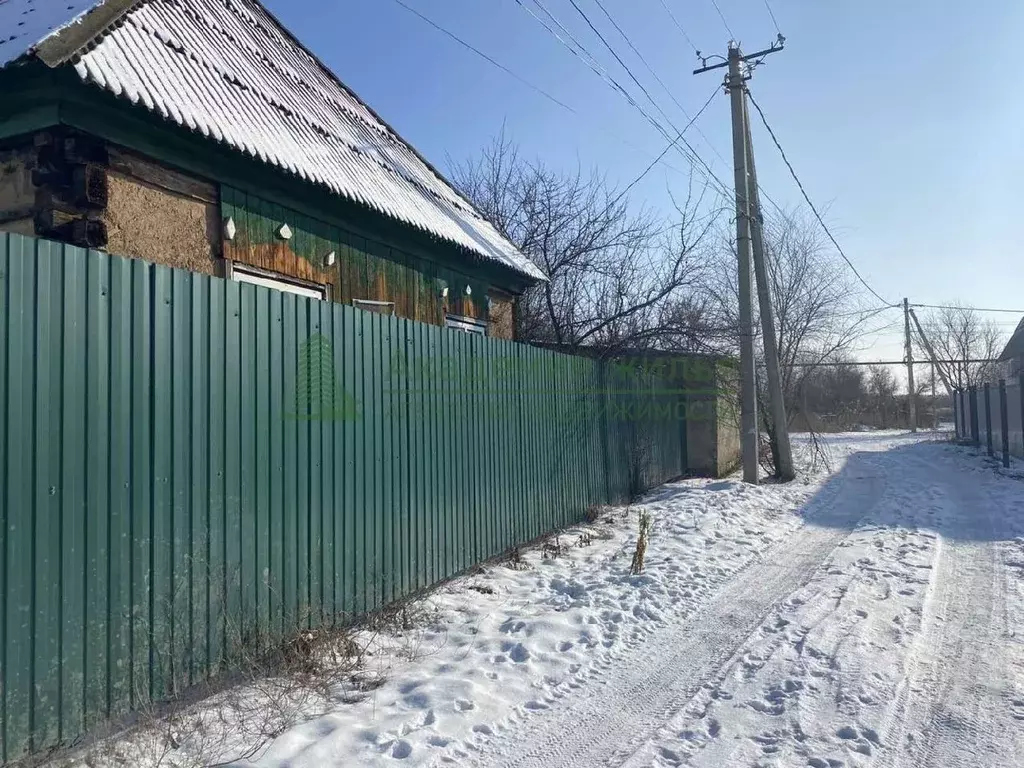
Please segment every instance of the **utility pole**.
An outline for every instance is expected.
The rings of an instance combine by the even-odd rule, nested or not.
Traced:
[[[916,399],[913,362],[913,355],[910,328],[910,312],[908,299],[904,298],[903,302],[905,319],[905,338],[906,358],[908,385],[908,400],[909,422],[910,429],[913,433],[917,431]]]
[[[739,297],[742,460],[744,481],[757,484],[759,477],[756,384],[756,376],[753,341],[751,287],[751,260],[750,215],[746,145],[743,115],[745,111],[743,78],[740,68],[740,52],[738,48],[730,48],[728,54],[729,74],[727,84],[731,99],[734,156]]]
[[[752,180],[749,164],[751,153],[746,115],[746,92],[744,82],[749,77],[743,74],[742,63],[782,49],[784,40],[780,34],[777,44],[769,48],[743,57],[738,44],[730,43],[727,57],[723,62],[708,66],[707,59],[702,59],[702,67],[693,72],[697,74],[720,68],[729,67],[725,85],[731,100],[731,106],[736,212],[739,307],[741,435],[743,477],[745,482],[756,484],[759,480],[756,381],[753,335],[751,283],[752,240],[751,233],[754,208],[751,202],[751,189],[756,188]],[[778,433],[785,432],[788,444],[788,425],[784,419],[779,421],[773,397],[773,415]],[[792,478],[792,463],[790,454],[788,469]],[[776,353],[775,362],[776,384],[778,371]],[[769,311],[768,322],[775,328]],[[780,466],[780,475],[785,470]]]
[[[788,481],[794,479],[795,475],[786,409],[782,389],[774,316],[765,262],[763,223],[749,120],[749,112],[744,102],[744,127],[749,174],[748,181],[748,192],[751,203],[751,218],[752,250],[762,329],[765,362],[772,420],[774,426],[778,465],[776,469],[781,480]]]

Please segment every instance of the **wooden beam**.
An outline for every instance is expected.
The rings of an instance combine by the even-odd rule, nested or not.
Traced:
[[[118,23],[141,0],[101,0],[98,4],[76,21],[43,40],[36,48],[35,52],[39,59],[53,69],[69,60],[108,28]]]

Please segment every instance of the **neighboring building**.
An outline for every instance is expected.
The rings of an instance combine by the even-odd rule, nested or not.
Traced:
[[[616,368],[627,370],[634,369],[647,372],[666,397],[677,399],[679,408],[671,411],[683,420],[680,436],[685,472],[689,474],[722,477],[735,471],[741,463],[741,443],[738,404],[738,380],[736,359],[724,355],[645,349],[610,349],[602,347],[547,343],[533,343],[538,346],[567,354],[607,360]],[[609,412],[615,414],[614,398]]]
[[[999,373],[1000,377],[1010,381],[1024,374],[1024,319],[1022,319],[1004,349],[999,359]]]
[[[514,296],[545,277],[424,159],[253,0],[8,0],[0,3],[0,90],[4,107],[0,122],[0,228],[280,289],[511,339]]]

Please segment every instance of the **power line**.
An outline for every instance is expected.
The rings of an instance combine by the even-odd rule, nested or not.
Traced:
[[[643,108],[623,86],[616,81],[558,19],[538,0],[532,0],[565,34],[572,41],[572,45],[546,22],[524,4],[524,0],[514,0],[518,5],[539,23],[566,48],[584,62],[588,67],[611,87],[618,92],[667,140],[671,140],[671,136],[666,129]],[[676,146],[676,148],[692,165],[695,160],[705,169],[702,173],[707,181],[717,183],[719,191],[727,197],[730,193],[729,189],[693,148],[684,137],[681,142],[689,150],[690,155]]]
[[[668,86],[633,43],[627,34],[614,19],[601,0],[593,0],[626,43],[684,116],[689,120],[691,116],[687,109],[683,106]],[[696,130],[713,153],[728,167],[728,163],[700,127],[696,125]],[[675,19],[668,7],[664,5],[664,0],[660,0],[685,38],[689,42],[689,37]]]
[[[688,142],[682,136],[685,129],[681,131],[675,126],[670,118],[613,47],[593,23],[585,12],[579,5],[576,0],[568,0],[587,25],[598,38],[628,75],[672,129],[677,133],[677,138],[670,142],[673,147],[681,138],[684,145],[693,156],[689,158],[691,163],[696,159],[706,170],[713,177],[718,181],[722,188],[723,193],[728,194],[723,182],[716,176],[711,168]],[[547,15],[554,19],[550,12],[542,6],[540,0],[533,0],[537,5],[541,6]],[[601,8],[609,18],[615,24],[606,10],[598,3]],[[634,47],[627,37],[627,44],[636,51]],[[616,29],[626,37],[616,23]],[[661,129],[665,134],[668,139],[668,134]],[[593,59],[593,55],[586,52]],[[577,41],[577,45],[582,45]]]
[[[402,0],[393,0],[399,5],[432,27],[484,59],[518,81],[551,101],[576,115],[581,116],[576,110],[542,88],[527,80],[474,46],[438,24]]]
[[[896,306],[885,299],[867,283],[848,257],[828,227],[814,204],[811,200],[788,158],[773,130],[769,124],[761,108],[748,89],[749,100],[753,104],[770,136],[798,187],[803,197],[826,234],[859,281],[880,301],[891,306]]]
[[[646,168],[632,181],[622,190],[609,207],[614,206],[629,190],[643,179],[650,171],[663,157],[682,137],[682,133],[689,129],[693,124],[703,113],[712,102],[714,98],[718,93],[717,85],[711,95],[700,109],[680,132]]]
[[[717,12],[727,32],[733,40],[737,40],[736,36],[731,29],[717,1],[718,0],[711,0],[712,4]]]
[[[583,118],[585,116],[570,105],[562,101],[494,59],[490,56],[410,6],[401,0],[393,0],[399,5],[415,15],[435,29],[515,79],[577,117]],[[605,128],[599,129],[635,150],[646,153],[643,149],[624,138],[609,131]],[[662,159],[661,164],[683,176],[684,172]]]
[[[864,315],[869,316],[864,319],[867,319],[886,310],[899,308],[896,306],[886,304],[888,305],[861,310],[835,314],[831,316],[836,318]]]
[[[968,307],[952,305],[944,305],[917,303],[910,303],[912,307],[939,309],[962,310],[971,310],[981,312],[994,312],[1020,314],[1024,314],[1024,309],[987,308]]]
[[[634,83],[662,115],[663,118],[670,122],[668,117],[653,98],[648,90],[639,80],[600,31],[596,27],[587,15],[575,0],[569,0],[570,3],[591,30],[608,50]]]
[[[673,22],[676,27],[693,50],[698,57],[700,56],[700,51],[689,36],[667,4],[665,0],[659,0],[662,6]]]
[[[783,363],[787,367],[851,367],[893,365],[906,366],[906,360],[894,361],[838,361],[816,362],[805,362]],[[959,364],[992,363],[1000,361],[995,359],[969,359],[965,360],[941,360],[935,361],[941,364]],[[913,363],[917,365],[931,364],[931,360],[920,360]]]
[[[677,137],[671,142],[672,146],[681,138],[686,129],[680,131],[673,123],[671,119],[606,38],[597,28],[586,13],[579,5],[577,0],[569,0],[570,3],[591,30],[619,64],[671,128],[676,131]],[[594,0],[601,10],[630,47],[656,79],[669,93],[670,97],[689,119],[689,114],[674,97],[621,28],[614,20],[600,1]],[[684,140],[684,144],[697,159],[713,175],[711,168],[700,157],[692,146]],[[704,136],[705,141],[711,146],[709,140]],[[712,145],[712,150],[717,152]]]
[[[781,36],[782,34],[781,30],[774,14],[771,6],[768,0],[764,0],[764,4],[775,28],[777,33]]]

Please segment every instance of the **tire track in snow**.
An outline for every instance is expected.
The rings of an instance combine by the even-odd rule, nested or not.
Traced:
[[[711,679],[717,676],[745,641],[792,592],[806,585],[822,563],[880,497],[882,484],[848,474],[830,483],[813,502],[816,520],[795,532],[792,537],[763,553],[763,563],[739,572],[718,594],[679,625],[666,627],[648,640],[633,647],[629,654],[566,702],[481,746],[481,760],[515,768],[616,765],[628,759]]]
[[[908,661],[907,671],[891,713],[886,740],[891,748],[880,763],[887,768],[928,766],[946,768],[1000,765],[1024,753],[1024,738],[1013,718],[1012,691],[1005,639],[1002,632],[1007,594],[997,542],[1012,537],[1013,531],[992,514],[997,502],[987,490],[994,477],[985,484],[986,492],[978,492],[976,478],[964,476],[975,471],[958,455],[941,471],[921,460],[912,480],[920,484],[942,485],[947,529],[954,521],[959,528],[956,538],[944,537],[936,552],[930,590],[925,603],[921,634]]]

